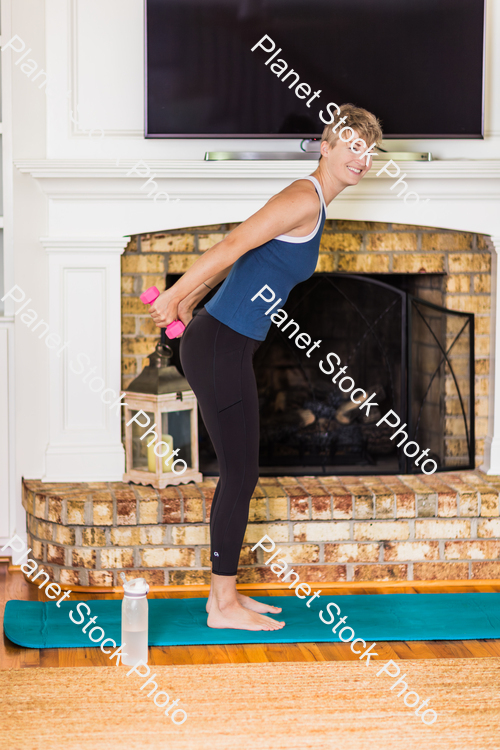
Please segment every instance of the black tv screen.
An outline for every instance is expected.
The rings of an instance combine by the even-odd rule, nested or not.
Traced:
[[[478,138],[483,136],[483,85],[485,0],[146,0],[146,137],[247,137],[315,138],[320,135],[326,123],[332,121],[336,111],[333,104],[351,103],[369,110],[380,118],[386,138]]]

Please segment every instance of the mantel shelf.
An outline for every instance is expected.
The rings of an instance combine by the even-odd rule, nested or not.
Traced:
[[[316,170],[316,162],[300,161],[238,161],[210,162],[201,159],[195,160],[147,159],[147,175],[142,162],[139,174],[130,174],[138,160],[29,159],[16,161],[15,165],[21,173],[33,177],[49,199],[51,220],[58,229],[49,233],[68,236],[78,226],[77,234],[119,236],[191,226],[243,221],[294,180],[310,174]],[[327,218],[388,222],[431,226],[500,236],[500,160],[456,160],[402,163],[400,175],[376,174],[386,165],[377,163],[357,186],[344,190],[328,206]],[[407,202],[393,189],[398,177],[408,185],[407,190],[422,201],[412,198]],[[157,201],[153,200],[156,190],[165,196]],[[83,230],[82,215],[87,231]]]
[[[162,178],[185,179],[222,179],[226,178],[239,179],[293,178],[298,175],[308,174],[316,168],[316,161],[279,160],[275,161],[228,161],[212,162],[201,160],[176,160],[148,159],[147,164],[151,172]],[[118,178],[144,181],[147,177],[135,174],[127,175],[139,161],[133,159],[115,160],[110,159],[96,160],[75,160],[41,159],[43,160],[15,160],[15,165],[22,173],[29,174],[38,179],[63,178],[71,179],[82,178]],[[426,162],[401,162],[401,168],[410,177],[429,179],[500,179],[500,160],[462,160],[458,159]],[[365,179],[376,179],[376,174],[385,164],[380,161],[370,170]],[[395,179],[383,173],[381,177],[385,179]]]

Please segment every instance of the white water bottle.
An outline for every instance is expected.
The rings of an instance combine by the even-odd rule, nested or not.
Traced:
[[[122,625],[121,629],[122,645],[126,644],[123,651],[127,653],[122,656],[122,663],[129,666],[135,666],[141,659],[146,665],[148,661],[148,607],[147,594],[150,587],[144,578],[138,578],[127,581],[123,572],[121,576],[123,581],[124,595],[122,606]]]

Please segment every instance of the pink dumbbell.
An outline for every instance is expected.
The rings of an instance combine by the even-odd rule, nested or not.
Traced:
[[[177,338],[185,329],[185,325],[179,320],[175,320],[166,327],[166,334],[169,339]],[[139,296],[141,300],[144,304],[152,304],[160,294],[159,290],[154,286],[149,288]]]

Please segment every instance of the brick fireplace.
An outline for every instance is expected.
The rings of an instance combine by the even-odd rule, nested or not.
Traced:
[[[475,390],[476,466],[482,465],[488,425],[490,334],[491,252],[488,236],[478,234],[440,230],[420,226],[358,221],[326,220],[316,272],[333,272],[362,274],[413,275],[415,293],[419,297],[452,310],[475,313]],[[223,238],[233,225],[220,224],[173,232],[139,235],[131,240],[122,258],[122,375],[124,388],[141,372],[146,357],[154,348],[159,333],[137,296],[149,286],[154,285],[163,290],[167,274],[182,274],[204,251]],[[448,453],[452,456],[462,456],[466,453],[463,423],[460,416],[458,398],[449,389],[445,407],[445,439]],[[459,371],[457,377],[464,377],[464,373]]]
[[[251,552],[251,546],[265,533],[278,542],[305,581],[381,581],[500,578],[500,478],[487,476],[477,469],[473,471],[396,476],[299,476],[261,477],[251,502],[249,524],[240,563],[239,579],[242,583],[275,582],[275,575],[265,566],[260,552]],[[24,481],[23,503],[28,515],[29,544],[52,578],[67,586],[119,586],[118,571],[139,569],[152,585],[200,584],[210,581],[208,522],[216,478],[206,476],[204,481],[160,490],[117,482],[58,484]],[[491,256],[488,236],[402,224],[328,220],[323,234],[317,272],[417,274],[418,296],[451,309],[475,313],[476,466],[482,465],[487,426],[489,388]],[[183,273],[197,258],[235,225],[223,224],[133,236],[122,257],[122,388],[140,373],[159,336],[137,295],[152,284],[164,289],[166,275]],[[464,451],[455,401],[451,398],[446,400],[446,439],[454,452]]]

